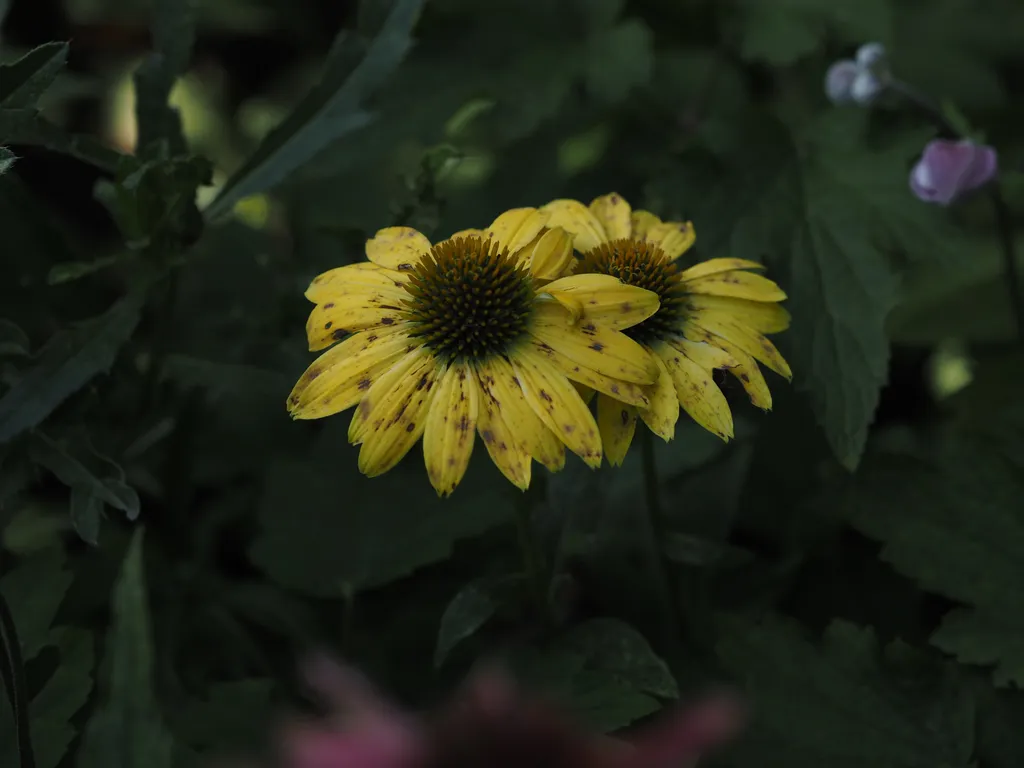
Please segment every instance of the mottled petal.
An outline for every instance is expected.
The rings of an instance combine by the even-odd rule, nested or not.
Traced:
[[[494,238],[502,248],[506,248],[510,253],[514,253],[528,244],[538,236],[547,223],[548,216],[535,208],[519,208],[506,211],[497,217],[487,230],[486,234]]]
[[[475,438],[479,404],[479,393],[477,379],[467,363],[455,363],[448,368],[437,383],[430,410],[426,419],[423,443],[425,463],[429,479],[439,496],[443,498],[451,494],[461,481],[469,464]]]
[[[521,449],[551,471],[559,471],[564,465],[564,444],[545,424],[526,400],[521,384],[511,364],[503,358],[495,358],[488,361],[480,370],[480,380],[484,390],[484,401],[494,403]]]
[[[321,304],[345,296],[359,294],[369,289],[384,290],[394,289],[406,295],[403,287],[409,277],[408,273],[399,272],[381,267],[371,262],[361,262],[329,270],[319,275],[312,280],[304,295],[312,303]]]
[[[630,238],[632,230],[631,219],[631,207],[625,199],[616,193],[611,193],[594,199],[590,204],[590,210],[601,224],[609,240]]]
[[[629,449],[635,431],[637,419],[637,409],[604,395],[598,395],[597,421],[601,436],[605,455],[610,465],[615,466],[621,466]]]
[[[371,477],[381,474],[396,465],[422,435],[436,377],[441,371],[437,361],[426,347],[419,347],[390,368],[375,381],[355,410],[349,429],[349,441],[361,445],[358,464],[360,471]]]
[[[761,275],[743,271],[729,271],[694,279],[688,279],[683,281],[688,292],[695,294],[713,295],[767,302],[777,302],[787,299],[785,292],[773,281]]]
[[[713,381],[711,372],[706,370],[678,350],[666,349],[666,346],[655,348],[671,375],[677,396],[681,406],[699,425],[726,441],[733,437],[734,431],[732,414],[725,396]]]
[[[392,366],[404,355],[408,353],[411,343],[407,334],[399,329],[383,329],[379,331],[369,331],[353,335],[320,356],[309,366],[296,383],[287,400],[288,412],[296,419],[318,419],[338,413],[356,405],[377,377]]]
[[[561,228],[547,229],[521,250],[520,258],[528,264],[531,274],[536,278],[543,280],[555,280],[565,273],[572,264],[573,260],[573,247],[571,235]]]
[[[658,380],[653,387],[648,389],[649,406],[639,412],[642,419],[651,431],[665,441],[673,439],[679,415],[679,399],[675,391],[673,380],[665,362],[661,357],[665,350],[662,346],[662,354],[655,353],[652,349],[652,355],[659,367],[660,372]]]
[[[382,267],[402,272],[411,271],[421,258],[431,250],[431,243],[423,234],[413,228],[397,226],[381,229],[366,244],[366,253],[369,260]]]
[[[643,385],[614,378],[593,369],[585,364],[572,360],[561,351],[556,349],[535,337],[531,343],[531,348],[544,356],[555,369],[559,371],[575,384],[582,384],[586,387],[608,395],[620,401],[640,407],[646,407],[649,402]]]
[[[531,478],[531,438],[524,434],[526,427],[520,417],[524,410],[532,420],[525,423],[541,430],[548,431],[525,402],[518,387],[513,388],[518,394],[519,410],[515,411],[515,405],[505,405],[511,398],[502,393],[493,384],[498,375],[491,370],[490,360],[477,365],[475,373],[480,389],[480,398],[477,425],[478,432],[492,461],[507,479],[518,488],[525,490],[529,487]]]
[[[717,258],[701,262],[683,271],[680,275],[680,279],[685,282],[724,272],[743,269],[764,270],[764,265],[749,260],[734,258]]]
[[[548,428],[562,440],[567,447],[593,468],[599,467],[602,460],[602,447],[596,422],[589,409],[565,376],[552,365],[549,360],[531,347],[523,345],[509,357],[527,402]]]
[[[624,334],[588,321],[575,327],[566,323],[566,312],[558,305],[545,304],[537,306],[529,331],[535,338],[551,347],[569,360],[611,378],[643,385],[653,384],[658,378],[658,366],[645,348]]]
[[[716,366],[724,368],[740,381],[754,406],[766,411],[772,408],[772,397],[768,386],[754,358],[735,345],[722,338],[710,333],[699,327],[690,325],[685,329],[691,340],[702,341],[708,346],[720,348],[729,358],[728,365]],[[688,355],[693,351],[691,347],[674,340],[673,345],[685,350]]]
[[[633,326],[654,315],[660,306],[657,294],[638,287],[628,285],[609,275],[581,274],[560,279],[545,286],[544,291],[568,308],[577,305],[580,309],[573,321],[578,321],[582,316],[612,330],[622,330]]]
[[[584,253],[609,240],[607,235],[601,223],[586,206],[577,200],[561,199],[550,202],[541,209],[550,215],[548,227],[561,227],[573,235],[576,250]]]
[[[659,246],[670,260],[675,260],[684,253],[694,244],[696,237],[694,226],[689,222],[664,222],[650,227],[645,234],[644,239]]]
[[[791,320],[789,312],[779,303],[766,303],[726,297],[703,295],[692,295],[687,297],[686,304],[687,311],[695,314],[701,312],[720,313],[730,316],[738,323],[748,326],[753,330],[765,334],[781,332],[789,328]]]
[[[354,332],[381,327],[396,327],[402,325],[405,316],[404,297],[393,291],[368,289],[361,293],[337,297],[328,302],[315,306],[307,319],[306,332],[310,351],[319,351]]]
[[[484,230],[476,228],[470,228],[462,230],[456,232],[446,239],[450,241],[459,238],[478,237],[481,239],[486,239],[487,234]]]
[[[687,331],[687,326],[694,325],[732,343],[760,362],[788,380],[792,380],[792,372],[789,365],[770,340],[748,327],[736,322],[728,315],[711,312],[702,312],[691,317],[684,325],[684,335],[693,338]]]

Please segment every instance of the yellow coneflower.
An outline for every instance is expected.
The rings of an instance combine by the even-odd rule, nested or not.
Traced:
[[[425,462],[431,483],[441,497],[451,493],[465,474],[477,432],[500,471],[519,488],[529,487],[532,458],[554,471],[563,467],[565,446],[596,468],[602,461],[601,439],[595,419],[571,382],[578,382],[637,407],[650,405],[644,389],[657,380],[659,367],[643,347],[621,332],[622,328],[645,320],[658,310],[657,294],[605,275],[562,276],[573,259],[572,239],[564,230],[548,227],[549,214],[531,208],[506,211],[485,230],[464,230],[434,245],[416,229],[395,226],[381,230],[365,246],[369,261],[333,269],[315,278],[304,295],[315,304],[306,327],[311,351],[331,348],[310,365],[290,393],[286,406],[294,419],[322,418],[356,406],[349,430],[349,441],[360,446],[358,469],[370,477],[392,469],[422,436]],[[565,305],[581,301],[589,310],[586,322],[575,322]]]
[[[569,268],[577,275],[596,274],[618,277],[625,283],[654,291],[660,297],[660,308],[654,315],[624,332],[649,350],[656,361],[660,372],[648,406],[637,406],[599,393],[597,411],[605,452],[611,464],[621,464],[634,434],[638,415],[659,438],[672,439],[681,406],[698,424],[727,441],[733,436],[733,417],[725,397],[713,380],[713,370],[726,369],[738,378],[755,406],[769,411],[773,400],[757,361],[790,380],[791,368],[764,334],[783,331],[790,325],[789,313],[779,304],[787,295],[772,281],[754,272],[764,267],[756,262],[732,258],[716,258],[680,270],[675,262],[696,240],[691,222],[664,222],[650,212],[632,209],[622,196],[612,193],[593,200],[589,207],[576,200],[556,200],[540,209],[550,214],[549,225],[571,231],[580,259]]]

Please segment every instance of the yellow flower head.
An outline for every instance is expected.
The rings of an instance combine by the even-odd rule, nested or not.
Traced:
[[[596,468],[603,459],[597,423],[571,382],[578,382],[638,407],[650,405],[644,390],[657,380],[660,369],[643,347],[619,331],[625,323],[639,323],[658,311],[658,295],[606,275],[561,276],[574,259],[570,234],[549,225],[549,214],[530,208],[507,211],[486,230],[466,230],[434,245],[421,233],[405,226],[382,229],[366,245],[369,261],[333,269],[315,278],[304,295],[315,304],[306,327],[311,351],[331,348],[310,365],[290,393],[286,406],[295,419],[319,419],[356,406],[349,430],[350,442],[360,445],[359,470],[373,477],[392,469],[421,437],[429,479],[440,496],[449,495],[463,478],[478,432],[495,464],[512,483],[523,489],[529,486],[533,458],[553,471],[563,467],[565,446]],[[581,301],[589,310],[586,322],[575,323],[565,305]]]
[[[613,193],[595,199],[588,207],[576,200],[556,200],[540,209],[550,214],[549,226],[563,228],[573,234],[575,247],[581,254],[576,264],[569,267],[576,275],[597,274],[617,277],[627,284],[649,289],[660,296],[659,311],[624,332],[651,352],[659,367],[659,379],[650,393],[650,405],[639,406],[599,394],[597,412],[605,452],[612,464],[621,464],[631,442],[638,415],[652,431],[667,441],[673,438],[680,406],[700,425],[727,441],[733,436],[733,418],[725,397],[713,380],[713,370],[726,369],[739,379],[754,405],[768,411],[773,400],[757,361],[790,380],[791,368],[764,334],[786,330],[791,317],[779,303],[787,296],[773,281],[753,272],[764,268],[756,262],[730,258],[711,259],[681,271],[675,261],[693,245],[696,236],[692,223],[664,222],[648,211],[633,211],[625,198]]]

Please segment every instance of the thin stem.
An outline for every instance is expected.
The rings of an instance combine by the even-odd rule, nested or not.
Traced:
[[[525,491],[515,501],[515,519],[519,545],[525,571],[538,615],[545,621],[549,618],[548,593],[546,583],[544,558],[535,534],[531,518],[535,494]]]
[[[641,427],[639,436],[641,442],[646,514],[645,518],[644,532],[650,552],[652,564],[656,572],[657,587],[665,616],[666,637],[665,648],[670,648],[681,640],[682,621],[680,615],[680,605],[676,589],[668,568],[664,552],[660,544],[665,539],[661,524],[662,512],[653,434],[647,429]]]
[[[1018,341],[1024,345],[1024,299],[1021,292],[1021,281],[1015,248],[1012,218],[1011,213],[1003,195],[1001,187],[998,183],[991,183],[989,190],[989,196],[994,210],[1004,261],[1005,276],[1008,290],[1010,303],[1016,324]]]
[[[1024,300],[1015,248],[1012,215],[1003,195],[1001,185],[997,177],[988,183],[988,192],[993,209],[1004,262],[1005,278],[1009,294],[1010,305],[1014,318],[1018,341],[1024,345]],[[926,115],[941,131],[959,139],[966,138],[925,95],[909,84],[894,79],[889,85],[890,89],[907,100]]]

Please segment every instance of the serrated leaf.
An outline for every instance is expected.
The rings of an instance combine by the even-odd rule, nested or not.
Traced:
[[[836,33],[847,43],[854,44],[875,41],[887,44],[891,41],[893,24],[888,0],[779,0],[739,0],[732,20],[739,39],[740,55],[745,59],[765,62],[778,66],[789,65],[811,53],[824,43],[829,33]]]
[[[650,81],[654,67],[653,35],[645,23],[637,19],[631,19],[610,29],[595,34],[588,42],[586,72],[586,84],[589,91],[599,100],[612,103],[623,100],[634,88],[645,85]]]
[[[424,565],[446,558],[456,540],[480,534],[510,519],[511,501],[490,465],[473,468],[450,499],[439,500],[429,488],[419,451],[412,451],[406,461],[383,478],[367,478],[357,473],[357,448],[347,445],[345,418],[323,430],[308,459],[291,458],[274,463],[267,471],[259,517],[262,530],[249,551],[254,564],[279,583],[317,596],[338,597],[344,589],[362,590],[391,582]]]
[[[187,70],[195,39],[195,21],[194,0],[154,0],[150,27],[155,50],[148,55],[133,75],[136,99],[135,111],[138,128],[137,150],[144,150],[162,140],[167,142],[172,154],[185,152],[185,145],[178,111],[167,103],[176,80]]]
[[[770,275],[788,292],[792,326],[780,340],[792,365],[795,387],[806,392],[837,458],[849,469],[857,466],[888,370],[889,344],[884,323],[896,298],[896,263],[952,258],[958,238],[947,222],[907,193],[907,163],[919,152],[925,134],[913,134],[879,150],[867,148],[865,115],[836,109],[798,131],[787,129],[763,115],[746,118],[757,123],[757,134],[748,134],[746,147],[736,158],[733,173],[710,189],[695,184],[688,201],[703,257],[731,255],[769,263]]]
[[[997,684],[1024,684],[1024,596],[1019,588],[1024,581],[1024,562],[1017,554],[1024,545],[1024,511],[1020,503],[1024,488],[1013,452],[1024,450],[1024,431],[1018,422],[1006,418],[1012,439],[1005,443],[989,437],[954,433],[920,447],[920,458],[880,451],[871,457],[857,483],[842,504],[852,524],[864,534],[883,543],[881,557],[925,588],[971,606],[950,612],[932,638],[934,644],[966,663],[993,665]]]
[[[399,65],[412,45],[411,34],[418,20],[424,0],[395,0],[391,13],[359,64],[350,69],[349,53],[339,37],[330,53],[320,82],[299,104],[284,122],[270,133],[245,164],[227,181],[217,197],[205,211],[210,220],[231,211],[236,203],[246,197],[270,190],[336,140],[368,124],[374,116],[366,110],[365,102]]]
[[[6,147],[0,146],[0,176],[10,171],[18,158],[15,154]]]
[[[678,698],[677,684],[664,661],[655,654],[643,636],[629,625],[617,619],[599,618],[584,622],[544,647],[524,650],[512,661],[526,682],[546,690],[592,727],[605,731],[617,730],[662,708],[659,698]]]
[[[99,374],[110,368],[120,348],[132,334],[138,322],[145,295],[143,288],[137,288],[119,301],[104,314],[75,328],[58,333],[41,351],[33,366],[24,371],[21,377],[0,400],[0,443],[8,441],[25,431],[38,425],[67,398]]]
[[[47,643],[54,619],[67,591],[73,580],[72,572],[65,570],[65,557],[62,549],[53,547],[28,557],[0,580],[0,589],[8,603],[21,642],[23,659],[27,662],[33,660]]]
[[[5,109],[0,109],[0,143],[21,144],[44,147],[74,157],[111,173],[115,172],[122,157],[120,153],[90,136],[69,134],[45,118],[34,108]]]
[[[716,651],[729,672],[744,683],[748,694],[757,704],[752,724],[726,759],[732,768],[774,768],[827,765],[831,768],[930,768],[968,768],[972,763],[975,706],[969,692],[960,683],[954,671],[916,657],[903,646],[892,646],[883,654],[872,631],[839,620],[830,624],[820,645],[813,643],[793,624],[779,617],[767,616],[762,622],[726,621]]]
[[[66,64],[69,47],[67,43],[52,42],[34,48],[12,64],[0,65],[0,108],[7,109],[33,108],[43,94],[51,85]]]
[[[462,588],[448,604],[441,619],[433,663],[438,667],[442,666],[451,650],[463,640],[473,635],[495,615],[498,606],[490,592],[484,584],[474,582]]]
[[[143,533],[140,527],[134,533],[115,587],[112,601],[113,619],[108,638],[105,667],[110,670],[109,686],[100,705],[89,720],[84,732],[77,765],[81,768],[107,768],[114,765],[126,768],[171,768],[174,742],[164,724],[153,691],[153,648],[143,563]]]

